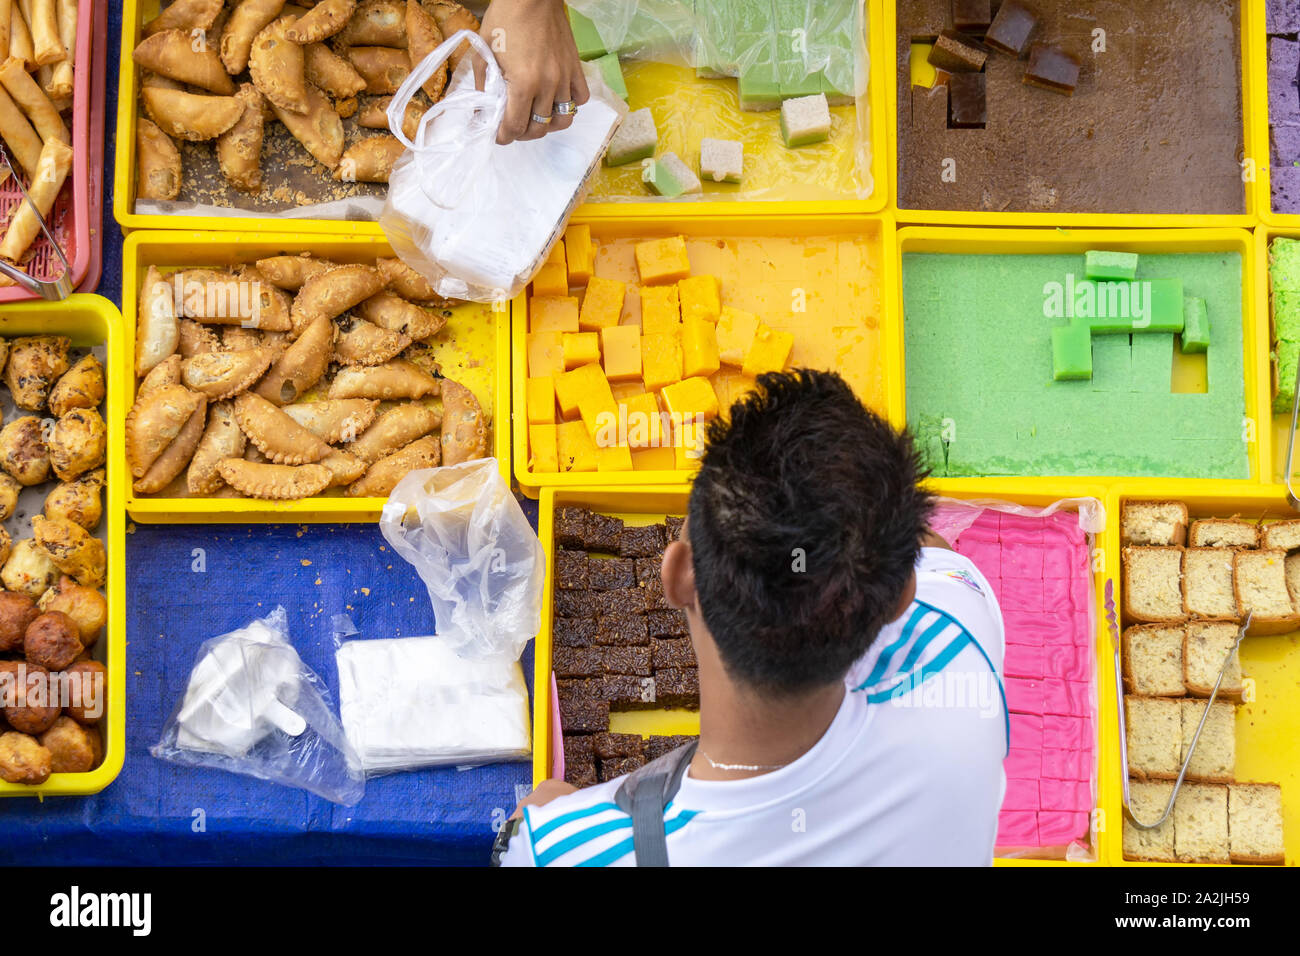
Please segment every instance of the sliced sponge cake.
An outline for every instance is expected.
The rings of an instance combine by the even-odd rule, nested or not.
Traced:
[[[1183,676],[1183,647],[1186,637],[1183,626],[1159,625],[1131,626],[1124,631],[1122,641],[1124,680],[1126,690],[1137,695],[1156,697],[1182,697],[1186,692]]]
[[[1300,549],[1300,519],[1293,519],[1274,522],[1263,527],[1261,546],[1268,549],[1291,550]]]
[[[1188,508],[1184,502],[1172,501],[1138,501],[1124,503],[1120,525],[1123,544],[1157,546],[1181,546],[1185,544],[1189,520]]]
[[[1187,614],[1194,618],[1229,619],[1238,617],[1238,605],[1234,588],[1233,574],[1234,570],[1233,551],[1221,548],[1190,548],[1184,552],[1182,573],[1183,603]]]
[[[1186,779],[1218,783],[1232,782],[1235,772],[1235,706],[1230,703],[1216,700],[1211,707],[1187,770]],[[1205,699],[1186,698],[1181,701],[1181,721],[1182,741],[1179,761],[1185,760],[1200,721],[1205,712]]]
[[[1182,549],[1174,547],[1130,547],[1123,548],[1123,613],[1126,620],[1141,623],[1176,623],[1185,619],[1181,582]]]
[[[1237,519],[1216,519],[1199,519],[1192,523],[1189,533],[1189,546],[1197,547],[1256,548],[1259,542],[1259,530],[1257,525]]]
[[[1169,817],[1155,830],[1145,830],[1135,827],[1125,818],[1123,826],[1123,852],[1126,859],[1139,861],[1160,862],[1176,862],[1174,813],[1170,813]],[[1134,781],[1130,783],[1130,808],[1135,818],[1144,823],[1152,823],[1164,813],[1173,790],[1173,782],[1163,781],[1142,782]]]
[[[1230,863],[1228,819],[1228,787],[1219,785],[1185,783],[1180,790],[1174,807],[1175,841],[1175,853],[1178,861],[1193,863]]]
[[[1278,550],[1239,551],[1234,554],[1234,585],[1242,615],[1253,613],[1249,634],[1272,634],[1285,633],[1300,626],[1300,618],[1297,614],[1287,586],[1285,570],[1286,552]]]
[[[1182,752],[1182,701],[1178,699],[1154,698],[1126,695],[1125,700],[1127,755],[1130,774],[1139,779],[1176,779],[1181,768]]]
[[[1192,622],[1187,627],[1182,657],[1183,667],[1183,680],[1188,693],[1208,698],[1231,650],[1231,658],[1224,672],[1217,699],[1229,698],[1240,702],[1244,690],[1238,652],[1234,648],[1239,625],[1228,622]]]
[[[1271,783],[1239,783],[1229,786],[1228,803],[1230,849],[1231,861],[1235,863],[1266,864],[1282,864],[1284,860],[1281,787]]]

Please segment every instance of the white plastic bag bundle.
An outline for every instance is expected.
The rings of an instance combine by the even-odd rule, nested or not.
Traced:
[[[627,107],[588,73],[592,99],[579,108],[571,126],[535,140],[498,145],[495,138],[507,103],[506,81],[488,45],[475,33],[461,30],[432,51],[410,74],[393,97],[388,110],[389,129],[408,148],[394,164],[380,224],[399,257],[431,281],[439,295],[482,302],[501,302],[521,291],[544,260],[600,160]],[[476,90],[471,56],[463,59],[442,99],[424,114],[413,142],[402,130],[406,106],[435,70],[466,40],[487,64],[484,90]]]

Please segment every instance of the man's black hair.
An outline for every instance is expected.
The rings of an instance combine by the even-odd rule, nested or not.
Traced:
[[[836,373],[800,369],[760,375],[755,389],[707,428],[707,446],[690,494],[688,532],[701,611],[730,676],[757,689],[790,695],[840,680],[895,614],[912,574],[933,501],[918,483],[926,476],[911,439],[861,404],[845,381]]]

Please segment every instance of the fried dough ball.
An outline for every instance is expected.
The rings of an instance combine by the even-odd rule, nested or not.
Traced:
[[[98,468],[72,481],[60,482],[48,493],[43,506],[43,515],[52,520],[66,520],[74,523],[93,533],[101,521],[103,511],[102,492],[106,479],[104,468]]]
[[[89,648],[96,642],[107,621],[107,603],[105,597],[95,589],[79,584],[69,576],[65,575],[41,596],[38,605],[40,611],[58,611],[68,616],[77,626],[82,644]]]
[[[8,559],[0,571],[0,581],[7,590],[23,593],[36,600],[59,579],[59,571],[46,550],[31,537],[16,542]]]
[[[0,564],[7,560],[12,550],[12,540],[7,529],[0,525]]]
[[[29,734],[40,734],[50,727],[59,715],[60,709],[50,673],[46,668],[34,663],[4,662],[0,666],[0,671],[8,671],[10,675],[5,681],[8,685],[0,695],[6,720],[17,731]]]
[[[24,639],[24,649],[27,661],[55,671],[63,670],[75,662],[84,649],[77,624],[67,615],[59,611],[48,611],[39,615],[27,628]]]
[[[12,393],[15,404],[22,409],[37,412],[45,407],[51,388],[69,367],[68,354],[71,342],[66,336],[28,336],[11,340],[9,358],[4,370],[4,380]]]
[[[39,741],[51,754],[51,771],[56,773],[67,772],[87,772],[96,765],[96,748],[93,739],[99,735],[97,729],[84,727],[69,717],[64,716],[57,719],[51,727],[40,736]]]
[[[32,486],[46,481],[50,472],[50,455],[41,418],[33,416],[24,416],[14,420],[0,429],[0,466],[23,486]]]
[[[57,477],[63,481],[70,481],[105,462],[107,432],[104,420],[95,409],[75,408],[56,420],[48,439],[49,461]]]
[[[87,354],[60,378],[50,393],[48,403],[51,413],[59,418],[75,408],[97,408],[105,398],[105,382],[103,366],[94,355]]]
[[[32,598],[25,594],[7,591],[0,593],[0,652],[22,653],[25,634],[28,626],[41,614]]]
[[[34,785],[44,783],[52,771],[52,754],[37,739],[25,733],[10,731],[0,735],[0,778],[9,783]]]
[[[16,510],[19,495],[23,486],[9,474],[0,471],[0,521],[8,520]]]
[[[105,665],[97,661],[85,660],[76,662],[62,673],[66,693],[62,699],[65,705],[63,712],[81,724],[92,725],[103,717],[107,701],[107,677]]]

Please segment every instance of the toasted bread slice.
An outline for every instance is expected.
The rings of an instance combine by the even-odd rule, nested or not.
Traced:
[[[1290,551],[1300,549],[1300,519],[1278,521],[1264,525],[1262,529],[1261,548]]]
[[[1186,779],[1215,783],[1233,782],[1235,775],[1235,707],[1232,703],[1216,700],[1211,707],[1187,770]],[[1205,711],[1206,700],[1198,698],[1183,698],[1181,702],[1181,720],[1182,742],[1179,761],[1185,760],[1198,725]]]
[[[1186,536],[1189,523],[1188,505],[1178,501],[1133,501],[1125,503],[1122,510],[1121,525],[1122,543],[1143,546],[1183,546],[1186,542]]]
[[[1183,604],[1181,581],[1182,549],[1174,547],[1140,547],[1130,546],[1123,549],[1123,615],[1126,621],[1142,623],[1177,623],[1187,619]]]
[[[1153,830],[1144,830],[1134,827],[1126,818],[1123,822],[1123,852],[1125,859],[1150,862],[1176,862],[1174,816],[1171,812],[1165,823]],[[1136,818],[1145,823],[1153,822],[1163,814],[1168,804],[1174,783],[1166,781],[1131,781],[1130,786],[1130,808]]]
[[[1181,699],[1153,698],[1125,695],[1127,755],[1130,775],[1140,780],[1159,779],[1176,779],[1181,767],[1182,747],[1181,743],[1182,703]]]
[[[1283,832],[1281,787],[1274,783],[1236,783],[1229,786],[1228,807],[1230,858],[1233,863],[1264,864],[1282,864],[1285,860]]]
[[[1174,808],[1175,850],[1177,861],[1195,863],[1226,863],[1230,861],[1229,846],[1227,785],[1185,783],[1180,789]]]
[[[1249,634],[1274,634],[1285,633],[1300,627],[1300,615],[1296,611],[1287,586],[1285,570],[1286,552],[1278,550],[1239,551],[1234,554],[1234,585],[1241,614],[1253,613]]]
[[[1122,652],[1125,690],[1130,693],[1152,697],[1182,697],[1186,692],[1183,676],[1183,647],[1186,637],[1184,626],[1152,624],[1128,627],[1123,633]]]
[[[1189,533],[1189,547],[1199,547],[1256,548],[1259,542],[1259,529],[1257,525],[1238,519],[1200,519],[1192,522]]]
[[[1231,658],[1225,671],[1217,699],[1241,700],[1244,689],[1238,652],[1233,648],[1239,626],[1232,622],[1192,622],[1187,625],[1182,656],[1184,685],[1188,693],[1198,697],[1209,697],[1230,650]]]
[[[1182,585],[1184,609],[1190,618],[1229,619],[1236,618],[1239,612],[1233,578],[1233,551],[1221,548],[1189,548],[1184,552]]]

